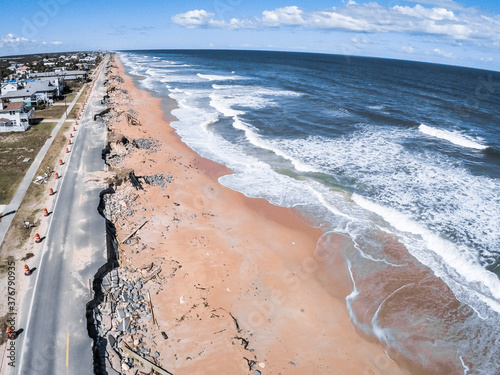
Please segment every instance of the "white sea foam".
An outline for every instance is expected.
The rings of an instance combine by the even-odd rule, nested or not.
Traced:
[[[237,80],[246,79],[245,77],[237,76],[236,75],[228,76],[219,75],[207,74],[197,73],[197,77],[198,76],[201,78],[211,81],[218,81],[233,80]]]
[[[230,96],[241,96],[241,94],[253,96],[267,96],[271,97],[276,96],[294,96],[298,97],[304,94],[293,91],[287,90],[270,89],[261,86],[235,85],[224,85],[212,83],[212,88],[216,90],[226,90],[225,95]]]
[[[268,150],[290,161],[296,169],[301,172],[316,172],[317,170],[284,152],[267,141],[257,134],[257,129],[241,120],[239,116],[243,115],[245,112],[233,109],[231,105],[242,103],[245,107],[261,108],[270,104],[270,102],[264,98],[258,96],[234,97],[226,97],[215,94],[210,94],[211,99],[210,104],[222,114],[233,119],[233,127],[244,132],[247,140],[253,145],[262,149]]]
[[[381,110],[385,108],[385,106],[383,105],[371,105],[373,106],[368,106],[369,109],[376,110]]]
[[[500,299],[500,282],[495,274],[484,269],[481,265],[477,263],[477,259],[470,253],[465,252],[456,245],[432,232],[423,225],[416,222],[408,216],[396,210],[371,201],[357,194],[352,194],[352,200],[365,209],[378,215],[400,232],[409,234],[411,235],[402,237],[409,250],[415,249],[414,242],[411,238],[414,234],[421,238],[426,244],[425,248],[430,249],[444,261],[440,264],[436,264],[431,257],[420,252],[412,252],[415,257],[421,262],[429,267],[440,277],[448,281],[449,275],[455,273],[470,285],[476,285],[476,291],[491,308],[500,313],[500,306],[496,300]],[[451,272],[447,267],[451,267],[456,272]]]
[[[488,148],[488,147],[476,142],[468,136],[460,133],[459,132],[443,130],[431,127],[424,124],[421,124],[418,128],[420,132],[438,138],[446,140],[454,144],[464,147],[476,149],[481,150]]]

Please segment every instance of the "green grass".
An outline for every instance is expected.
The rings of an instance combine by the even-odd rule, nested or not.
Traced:
[[[84,87],[84,88],[80,96],[77,101],[77,103],[81,104],[82,103],[85,101],[86,97],[89,92],[90,89],[89,84],[85,84]]]
[[[66,98],[66,103],[71,103],[71,102],[76,96],[83,85],[79,83],[72,84],[70,88],[72,92],[67,95]]]
[[[75,104],[72,109],[68,114],[67,118],[68,120],[77,119],[77,116],[80,110],[81,106],[81,104],[75,103]]]
[[[37,119],[60,119],[63,114],[64,114],[66,110],[66,106],[56,105],[43,110],[41,110],[35,111],[35,114],[33,118],[33,121],[37,122]]]
[[[9,256],[14,256],[18,259],[25,254],[22,254],[18,251],[23,247],[25,242],[32,239],[37,228],[27,229],[24,228],[24,221],[28,221],[38,226],[37,214],[39,218],[42,208],[41,202],[47,193],[47,184],[40,185],[31,183],[18,210],[15,215],[8,231],[7,232],[3,242],[0,247],[0,259],[5,259]],[[47,171],[47,166],[52,169],[56,169],[61,150],[66,146],[67,139],[63,134],[72,127],[72,122],[65,122],[59,131],[41,163],[36,175],[40,175]]]
[[[2,171],[0,174],[0,204],[8,204],[14,195],[26,172],[28,170],[39,151],[49,137],[51,132],[57,123],[54,122],[42,122],[37,125],[33,125],[25,132],[20,132],[0,133],[0,163]],[[26,158],[31,158],[28,162],[22,161]]]

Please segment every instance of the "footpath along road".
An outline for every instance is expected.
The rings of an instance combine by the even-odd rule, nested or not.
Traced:
[[[82,88],[75,97],[68,107],[65,113],[61,117],[52,131],[49,138],[42,147],[36,157],[32,164],[26,173],[22,181],[10,203],[3,208],[0,212],[4,215],[0,223],[0,245],[1,245],[15,215],[25,195],[28,188],[34,179],[35,174],[38,170],[48,150],[52,144],[58,132],[66,119],[66,114],[71,112],[72,109],[84,88]]]
[[[80,120],[75,137],[64,165],[57,168],[62,176],[58,181],[55,191],[54,207],[50,208],[51,213],[47,233],[40,233],[43,240],[38,246],[42,246],[39,264],[30,265],[37,268],[30,277],[29,288],[23,301],[18,319],[18,327],[24,329],[16,341],[16,367],[10,371],[9,375],[45,374],[89,375],[94,373],[91,348],[92,342],[87,332],[86,313],[86,303],[93,298],[89,283],[97,271],[106,261],[105,219],[98,214],[99,194],[106,186],[101,183],[89,181],[88,176],[93,172],[105,170],[106,167],[100,153],[107,143],[106,135],[107,131],[104,123],[93,120],[95,114],[106,109],[100,102],[106,92],[104,84],[106,68],[102,68],[95,82]],[[110,56],[106,56],[102,67],[106,66]]]

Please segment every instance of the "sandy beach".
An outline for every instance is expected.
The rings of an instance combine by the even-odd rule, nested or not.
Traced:
[[[147,331],[124,338],[131,346],[149,348],[158,366],[176,374],[259,374],[313,374],[399,374],[407,372],[389,359],[381,346],[360,335],[349,319],[345,299],[353,288],[342,254],[343,248],[350,245],[342,236],[326,234],[308,224],[297,211],[274,206],[261,199],[251,199],[218,183],[218,177],[232,172],[223,166],[202,158],[185,145],[166,120],[161,99],[135,87],[132,78],[126,74],[119,60],[115,57],[109,76],[110,113],[107,120],[111,150],[107,158],[116,193],[107,198],[109,218],[116,227],[119,244],[119,273],[132,280],[135,272],[146,274],[152,270],[162,268],[160,272],[145,283],[143,289],[150,292],[156,324],[148,320],[142,323]],[[127,177],[132,170],[142,184],[142,190],[136,190]],[[142,228],[122,245],[123,239],[142,224]],[[125,369],[125,375],[135,371]]]

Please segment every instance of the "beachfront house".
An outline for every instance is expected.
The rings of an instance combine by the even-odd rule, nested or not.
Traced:
[[[0,84],[0,95],[6,94],[6,93],[11,91],[15,91],[19,89],[22,89],[23,87],[18,81],[14,80],[10,80]]]
[[[65,71],[58,70],[60,71],[48,72],[33,72],[29,74],[29,78],[33,79],[44,78],[60,78],[66,81],[72,80],[76,80],[85,82],[88,78],[88,73],[84,71],[76,70],[63,70]]]
[[[8,102],[25,102],[29,106],[39,105],[43,103],[47,104],[51,104],[55,98],[60,97],[64,88],[64,81],[60,78],[51,78],[53,79],[23,80],[22,82],[18,82],[17,86],[15,90],[2,89],[1,99]],[[13,85],[7,88],[12,89]]]
[[[29,110],[25,102],[6,102],[2,100],[0,103],[0,132],[20,131],[24,131],[28,129],[30,125],[30,120],[36,111],[34,109],[30,109]]]
[[[23,77],[24,78],[29,74],[30,70],[27,66],[16,67],[16,73],[19,77]]]

